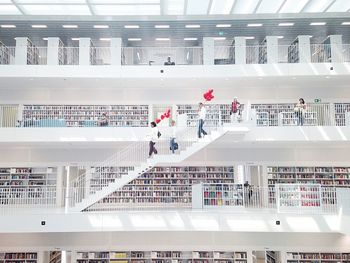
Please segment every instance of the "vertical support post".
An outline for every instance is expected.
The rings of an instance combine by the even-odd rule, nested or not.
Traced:
[[[203,64],[206,65],[214,65],[214,58],[215,60],[214,53],[214,39],[211,37],[204,37],[203,40]]]
[[[111,61],[111,65],[116,65],[120,66],[121,64],[122,46],[122,39],[120,38],[112,38],[110,42],[110,49]]]
[[[335,62],[340,63],[343,61],[342,52],[342,35],[330,35],[330,40],[331,58],[331,62]]]
[[[48,38],[47,53],[47,65],[59,65],[59,60],[58,56],[59,50],[59,43],[60,39],[57,37],[50,37]]]
[[[299,35],[298,38],[299,57],[299,63],[310,63],[311,61],[311,57],[310,40],[310,36],[308,35]]]
[[[269,64],[274,63],[278,63],[278,37],[276,36],[266,36],[267,54],[267,63]]]
[[[63,186],[63,175],[64,171],[63,167],[59,166],[61,167],[57,167],[56,187],[56,206],[58,207],[62,207],[63,205],[63,197],[65,194],[65,192]]]
[[[247,55],[246,52],[246,38],[244,37],[236,37],[234,38],[235,56],[235,64],[246,64]]]
[[[79,65],[90,65],[90,57],[91,39],[89,38],[80,38],[79,41]]]
[[[252,250],[248,250],[247,253],[247,263],[253,263],[253,255]]]
[[[26,37],[16,37],[15,57],[15,64],[18,65],[27,65],[27,54],[28,50],[27,46],[28,38]]]

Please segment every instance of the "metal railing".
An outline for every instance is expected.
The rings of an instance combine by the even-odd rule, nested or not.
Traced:
[[[203,64],[203,47],[122,47],[122,64],[125,65],[183,65],[199,65]],[[168,61],[168,57],[170,57],[170,62]]]
[[[90,60],[91,65],[110,65],[111,63],[111,49],[108,47],[91,47],[91,62]]]
[[[8,65],[13,64],[15,63],[14,58],[15,60],[15,48],[13,47],[0,46],[0,65]]]
[[[128,176],[128,171],[135,171],[142,163],[147,164],[149,168],[153,166],[152,159],[157,157],[149,158],[149,141],[141,141],[139,142],[135,142],[121,150],[103,162],[92,164],[94,168],[93,174],[88,171],[73,179],[70,183],[70,202],[69,206],[73,207],[76,203],[80,203],[83,199],[103,189],[123,176]],[[176,156],[190,147],[196,142],[198,141],[197,127],[177,127],[178,131],[176,133],[176,141],[178,145],[178,149],[174,152]],[[170,148],[170,141],[172,137],[171,130],[165,131],[160,128],[160,132],[163,133],[156,143],[155,146],[158,156],[166,156],[170,157],[172,154]],[[111,173],[110,168],[119,166],[127,167],[127,172]],[[209,135],[218,130],[217,126],[204,127],[206,131]]]

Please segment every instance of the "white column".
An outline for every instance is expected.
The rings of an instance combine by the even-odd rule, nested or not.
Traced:
[[[342,48],[342,35],[330,35],[330,41],[331,57],[331,61],[334,62],[341,62],[343,61]]]
[[[37,251],[37,262],[39,263],[43,263],[48,261],[46,261],[48,256],[47,254],[45,258],[45,253],[43,251],[39,251],[38,253]]]
[[[253,255],[252,250],[248,250],[247,253],[247,263],[253,263]]]
[[[203,40],[203,65],[214,65],[214,58],[215,60],[214,53],[214,39],[211,37],[204,37]]]
[[[308,35],[299,35],[298,37],[299,59],[299,63],[310,63],[311,61],[311,57],[310,40],[310,36]]]
[[[18,65],[26,65],[27,63],[27,44],[28,38],[26,37],[16,37],[15,57],[15,64]]]
[[[65,194],[65,190],[63,187],[63,180],[64,168],[60,166],[61,167],[57,167],[56,185],[56,204],[58,207],[62,207],[63,205],[63,197]]]
[[[234,38],[235,54],[235,64],[246,64],[246,41],[245,37],[236,37]]]
[[[90,65],[90,55],[91,39],[89,38],[80,38],[79,41],[79,65]]]
[[[122,39],[120,38],[111,38],[110,45],[111,64],[112,65],[121,65],[121,61],[122,43]]]
[[[266,36],[267,54],[267,63],[269,64],[274,63],[278,63],[278,37],[276,36]]]
[[[48,38],[47,53],[47,65],[59,65],[58,55],[59,51],[59,43],[60,39],[56,37],[50,37]]]
[[[287,252],[285,251],[280,251],[280,262],[282,263],[286,263],[287,261]]]

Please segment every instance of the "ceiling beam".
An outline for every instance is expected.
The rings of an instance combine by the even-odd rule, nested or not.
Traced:
[[[256,6],[253,12],[253,14],[255,14],[260,6],[263,0],[259,0],[259,1]]]
[[[208,16],[210,14],[210,10],[213,3],[213,0],[210,0],[208,4],[207,13]]]
[[[165,5],[167,4],[166,1],[167,0],[160,0],[160,15],[165,15]]]
[[[284,0],[276,12],[277,13],[279,13],[288,0]]]
[[[312,1],[313,0],[309,0],[299,12],[300,13],[304,12],[308,6],[309,6]]]
[[[237,4],[238,0],[234,0],[234,1],[229,14],[232,14]]]
[[[186,15],[187,14],[187,10],[188,0],[185,0],[184,3],[184,10],[183,15]]]
[[[326,12],[336,1],[337,0],[333,0],[324,10],[323,12]]]
[[[96,15],[96,14],[89,0],[86,0],[86,3],[89,9],[89,11],[90,11],[92,15]]]
[[[15,6],[23,15],[27,15],[26,14],[23,8],[17,4],[19,3],[16,2],[16,0],[12,0],[10,1],[14,4],[12,5],[16,5]]]

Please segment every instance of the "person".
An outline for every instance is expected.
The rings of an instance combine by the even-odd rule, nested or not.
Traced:
[[[249,183],[247,180],[244,184],[244,188],[246,199],[246,203],[249,204],[251,200],[253,193],[253,188]]]
[[[173,119],[171,122],[171,130],[170,145],[170,149],[174,155],[175,151],[176,150],[178,149],[178,145],[175,141],[176,137],[176,129],[175,122]]]
[[[199,108],[198,112],[199,116],[198,121],[198,138],[201,138],[203,133],[203,136],[207,135],[207,133],[203,128],[206,116],[206,109],[204,104],[203,103],[199,103]]]
[[[171,57],[169,56],[168,55],[167,60],[168,61],[164,62],[164,65],[175,65],[175,62],[171,62]]]
[[[156,154],[158,153],[156,147],[155,149],[155,145],[159,137],[159,131],[155,122],[151,122],[151,131],[149,135],[150,135],[149,148],[149,157],[153,156],[152,155],[152,154]]]
[[[231,122],[237,121],[241,119],[241,106],[240,101],[239,103],[237,97],[234,97],[234,99],[231,105],[231,109],[230,113],[231,117]]]
[[[104,112],[103,111],[101,119],[98,121],[98,126],[108,126],[109,121],[108,120],[107,114],[108,113]]]
[[[299,126],[303,126],[304,122],[304,117],[306,110],[306,106],[305,102],[303,98],[300,98],[294,109],[294,111],[296,115],[297,121],[297,125]]]

